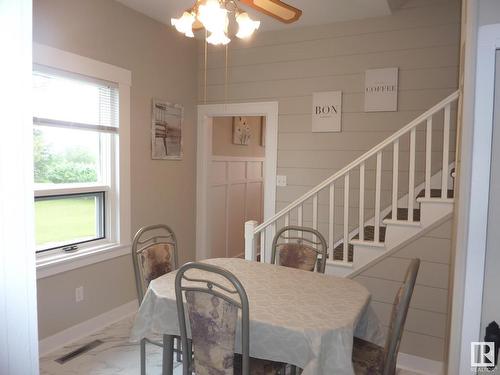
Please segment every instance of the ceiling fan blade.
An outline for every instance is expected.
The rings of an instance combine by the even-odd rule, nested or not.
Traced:
[[[301,10],[283,2],[280,0],[239,0],[243,3],[263,13],[275,18],[280,21],[284,23],[292,23],[298,20],[302,14]]]

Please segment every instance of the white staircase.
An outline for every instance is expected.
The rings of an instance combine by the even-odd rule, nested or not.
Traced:
[[[319,230],[327,238],[328,248],[327,273],[345,276],[356,274],[376,260],[391,253],[449,217],[453,210],[453,183],[451,175],[453,152],[450,148],[450,134],[452,107],[459,98],[460,92],[456,91],[376,146],[259,225],[254,221],[245,222],[245,259],[270,262],[272,240],[277,229],[291,224],[302,225],[307,225]],[[433,145],[433,134],[435,138],[438,133],[440,142]],[[407,174],[403,184],[400,179]],[[386,181],[389,172],[391,181]],[[389,184],[389,189],[382,188]]]

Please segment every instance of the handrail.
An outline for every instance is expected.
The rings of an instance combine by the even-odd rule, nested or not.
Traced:
[[[270,225],[305,201],[313,196],[362,163],[379,152],[428,118],[444,108],[447,105],[453,102],[459,98],[460,93],[459,89],[419,116],[402,128],[368,151],[315,187],[288,205],[273,216],[254,228],[254,234],[256,234]]]

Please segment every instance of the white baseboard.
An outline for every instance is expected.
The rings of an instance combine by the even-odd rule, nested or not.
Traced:
[[[409,371],[420,374],[433,375],[444,375],[444,363],[442,362],[429,359],[408,354],[404,353],[399,353],[398,356],[397,366],[399,370],[400,369]]]
[[[136,313],[138,308],[138,303],[136,299],[104,313],[55,334],[39,341],[39,356],[42,357],[70,343],[102,329],[118,321]]]

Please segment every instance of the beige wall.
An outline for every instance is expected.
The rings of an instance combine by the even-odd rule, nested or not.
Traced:
[[[212,154],[216,156],[254,157],[265,157],[265,147],[261,146],[262,127],[262,123],[265,119],[259,116],[247,116],[248,125],[251,131],[251,137],[248,145],[237,145],[233,143],[233,117],[216,117],[213,120],[212,145]]]
[[[160,222],[169,224],[176,233],[179,244],[181,262],[193,259],[195,252],[195,111],[196,83],[195,79],[196,63],[196,46],[194,41],[184,37],[170,28],[111,0],[34,0],[34,18],[33,33],[34,41],[125,68],[132,72],[131,104],[131,207],[133,232],[145,225]],[[39,324],[41,339],[134,299],[135,295],[131,262],[127,256],[43,279],[38,281]],[[151,101],[153,97],[162,98],[185,106],[184,140],[184,157],[182,161],[152,161],[150,147]],[[81,285],[85,287],[85,301],[75,304],[75,288]]]
[[[405,353],[440,361],[444,360],[446,351],[447,335],[449,279],[451,251],[451,227],[451,219],[363,272],[354,279],[366,286],[372,294],[372,305],[386,330],[388,326],[393,300],[404,278],[410,259],[415,258],[421,258],[421,264],[406,323],[400,350]]]
[[[256,33],[250,42],[233,40],[229,46],[228,97],[231,102],[262,101],[279,101],[278,174],[287,176],[287,187],[277,187],[277,210],[282,208],[323,180],[346,165],[454,91],[458,84],[460,5],[458,0],[427,1],[423,0],[410,0],[392,15],[313,27]],[[399,112],[364,113],[364,76],[366,68],[399,67]],[[312,92],[342,89],[343,95],[342,133],[311,133],[311,116]],[[225,95],[225,49],[210,46],[208,55],[207,98],[209,103],[223,102]],[[392,150],[383,154],[382,193],[382,208],[389,204],[392,185],[392,174],[388,166],[392,163]],[[435,118],[433,130],[433,172],[440,168],[442,143],[442,114]],[[366,165],[366,218],[373,216],[375,176],[373,161]],[[400,172],[400,194],[404,195],[408,189],[408,138],[401,141]],[[422,182],[425,161],[425,137],[422,127],[417,133],[416,182]],[[319,197],[319,229],[327,233],[328,191]],[[203,102],[203,44],[198,49],[199,101]],[[343,215],[340,208],[343,203],[342,185],[336,188],[336,223],[341,223]],[[353,226],[357,221],[357,198],[359,194],[353,193],[350,216]],[[311,225],[311,203],[304,206],[305,224]],[[355,190],[358,185],[358,174],[354,173],[351,179],[351,188]],[[336,237],[340,237],[343,227],[336,225]],[[451,141],[453,151],[455,134],[452,130]],[[454,160],[454,152],[450,152],[450,160]]]

